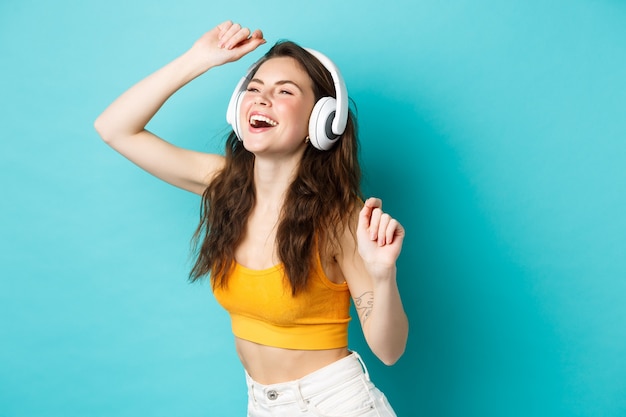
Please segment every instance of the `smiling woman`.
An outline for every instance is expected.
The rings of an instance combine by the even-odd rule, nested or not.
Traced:
[[[346,87],[336,66],[319,52],[304,49],[291,41],[275,44],[237,85],[226,115],[234,130],[228,137],[224,156],[184,150],[147,131],[145,126],[169,97],[190,81],[214,67],[237,60],[265,42],[259,30],[254,31],[226,21],[205,34],[189,51],[126,91],[96,119],[96,128],[106,143],[144,169],[167,182],[201,196],[201,220],[195,233],[196,261],[190,274],[193,281],[209,274],[216,299],[230,313],[237,352],[246,371],[249,416],[343,415],[358,416],[395,416],[384,395],[374,386],[358,353],[348,350],[348,327],[351,296],[359,308],[359,319],[369,347],[385,364],[393,365],[404,352],[409,327],[396,282],[396,262],[402,247],[405,229],[382,209],[382,202],[374,197],[363,201],[360,190],[360,174],[355,119],[348,109]]]
[[[249,82],[240,100],[238,111],[241,120],[249,120],[249,126],[242,128],[238,134],[247,150],[255,152],[248,146],[254,143],[259,144],[272,145],[268,150],[278,147],[287,146],[297,152],[296,158],[299,159],[302,151],[307,148],[303,145],[308,134],[308,121],[316,100],[311,83],[311,79],[300,63],[293,58],[287,56],[273,58],[262,63],[254,72],[254,76]],[[286,50],[289,44],[276,46]],[[257,157],[261,149],[257,149]]]

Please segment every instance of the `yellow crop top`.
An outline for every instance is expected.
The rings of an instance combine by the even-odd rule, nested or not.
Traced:
[[[214,288],[215,299],[230,313],[233,333],[236,337],[264,345],[282,348],[304,350],[316,350],[346,347],[348,343],[348,331],[350,296],[347,284],[336,284],[326,278],[318,256],[315,266],[311,272],[307,289],[293,296],[288,281],[284,275],[284,266],[280,264],[264,270],[252,270],[236,263],[228,280],[227,288]]]

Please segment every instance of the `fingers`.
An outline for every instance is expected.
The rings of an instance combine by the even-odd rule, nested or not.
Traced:
[[[251,40],[255,41],[255,47],[264,42],[263,35],[261,31],[257,29],[252,33],[249,28],[240,26],[242,25],[230,21],[226,21],[216,26],[219,30],[218,41],[218,47],[225,49],[232,49]]]
[[[382,200],[375,198],[369,198],[364,204],[359,216],[358,227],[367,233],[368,238],[372,241],[377,241],[378,245],[382,246],[393,243],[397,235],[403,234],[403,229],[399,222],[386,213],[382,211]]]
[[[247,39],[250,34],[250,30],[247,28],[242,28],[240,24],[228,21],[218,25],[220,32],[218,46],[221,48],[232,49],[233,46],[246,39]]]
[[[251,38],[262,39],[263,39],[263,34],[261,30],[257,29],[251,33]]]
[[[373,197],[369,197],[364,203],[364,205],[373,208],[378,208],[382,209],[382,200],[378,198]]]
[[[385,235],[386,243],[389,244],[394,243],[398,237],[403,237],[404,233],[404,229],[397,220],[392,218],[389,223],[386,229],[386,237]]]
[[[362,229],[369,229],[372,215],[374,208],[382,208],[382,200],[375,198],[370,198],[365,201],[362,209],[359,216],[358,227]]]

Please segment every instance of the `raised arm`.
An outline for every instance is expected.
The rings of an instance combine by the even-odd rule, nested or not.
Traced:
[[[221,156],[183,149],[169,143],[146,130],[146,125],[166,101],[177,91],[190,81],[214,67],[237,60],[265,42],[261,31],[257,30],[253,32],[227,20],[206,33],[186,52],[132,87],[115,100],[95,121],[95,128],[105,142],[124,156],[148,172],[169,183],[192,192],[201,194],[215,172],[221,168],[224,160]]]
[[[404,353],[408,336],[408,320],[403,307],[396,280],[396,261],[401,251],[405,230],[395,219],[383,212],[381,199],[369,198],[364,204],[359,214],[355,241],[353,233],[347,232],[344,237],[343,251],[338,260],[350,289],[366,340],[373,353],[383,362],[388,365],[394,364]]]

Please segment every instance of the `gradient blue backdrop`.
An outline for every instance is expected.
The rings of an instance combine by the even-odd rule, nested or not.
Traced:
[[[399,266],[399,282],[412,327],[407,353],[393,368],[382,366],[368,350],[356,325],[352,327],[351,346],[363,354],[378,385],[385,391],[401,417],[577,416],[610,417],[626,416],[626,61],[626,3],[616,0],[497,0],[313,2],[281,1],[81,1],[3,0],[0,4],[0,176],[0,417],[244,416],[244,373],[235,355],[227,316],[216,304],[206,284],[188,285],[189,241],[197,220],[199,198],[168,186],[140,171],[100,142],[92,127],[93,120],[121,91],[181,53],[205,31],[227,18],[263,29],[270,44],[285,37],[326,52],[342,68],[351,96],[358,105],[367,193],[383,197],[387,209],[402,221],[409,232]],[[221,151],[225,129],[225,109],[232,87],[260,51],[242,61],[213,71],[176,94],[149,127],[178,144],[195,149]]]

